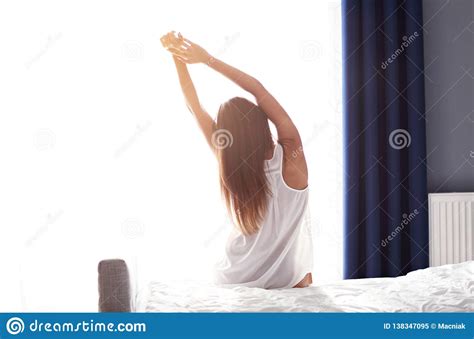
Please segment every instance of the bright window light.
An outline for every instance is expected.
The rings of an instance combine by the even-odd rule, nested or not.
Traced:
[[[60,1],[1,2],[0,7],[0,38],[3,47],[0,56],[0,152],[2,159],[0,170],[0,267],[3,273],[0,282],[0,311],[95,311],[97,307],[97,264],[102,259],[125,258],[138,280],[207,280],[214,262],[221,256],[229,226],[218,185],[217,164],[184,103],[170,55],[161,48],[159,37],[170,30],[178,30],[219,58],[249,73],[261,81],[283,105],[298,126],[303,140],[310,173],[310,201],[315,253],[314,282],[340,279],[342,256],[342,192],[340,86],[340,4],[336,1],[199,1],[83,1],[75,3]],[[203,106],[214,116],[220,103],[234,96],[249,96],[226,79],[202,65],[191,65],[190,70]]]

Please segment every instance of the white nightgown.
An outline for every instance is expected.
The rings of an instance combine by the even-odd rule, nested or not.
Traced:
[[[228,284],[251,287],[257,287],[269,289],[280,288],[291,288],[300,282],[306,274],[311,272],[313,263],[313,253],[311,231],[308,210],[308,189],[298,190],[289,187],[284,181],[282,173],[283,151],[282,146],[277,143],[272,159],[265,160],[266,173],[272,194],[269,198],[267,212],[258,232],[249,236],[244,236],[235,226],[231,232],[227,241],[224,258],[216,265],[215,280],[217,284]]]

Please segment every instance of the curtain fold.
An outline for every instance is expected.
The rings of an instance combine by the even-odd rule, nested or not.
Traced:
[[[428,266],[428,228],[426,170],[425,162],[426,156],[425,138],[422,13],[421,0],[402,1],[398,0],[342,0],[343,82],[344,172],[344,278],[358,278],[403,275],[410,271]]]

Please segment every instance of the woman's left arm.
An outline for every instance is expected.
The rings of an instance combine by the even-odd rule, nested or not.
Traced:
[[[205,136],[208,143],[210,147],[214,150],[214,147],[212,143],[212,134],[215,130],[214,121],[204,108],[203,109],[200,103],[193,83],[186,65],[173,56],[174,61],[178,75],[180,84],[185,100],[187,106],[190,111],[195,117],[201,130]]]

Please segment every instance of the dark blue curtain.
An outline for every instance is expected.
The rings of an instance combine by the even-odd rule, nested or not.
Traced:
[[[342,0],[343,61],[344,179],[344,279],[403,275],[410,271],[428,266],[428,238],[424,98],[422,0]]]

